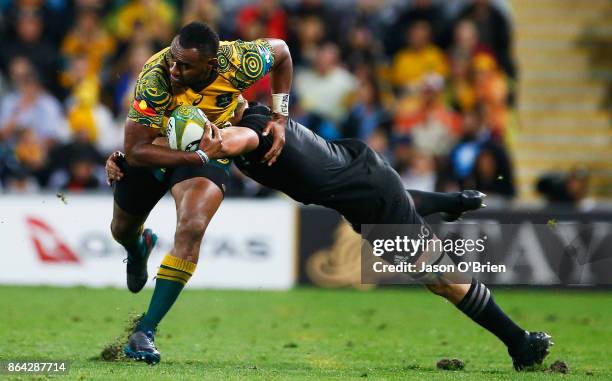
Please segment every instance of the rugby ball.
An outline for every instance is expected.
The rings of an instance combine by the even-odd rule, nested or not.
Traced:
[[[167,123],[166,132],[170,148],[177,150],[188,151],[196,151],[201,138],[203,134],[204,128],[208,120],[202,110],[196,107],[189,105],[180,105],[172,111]]]

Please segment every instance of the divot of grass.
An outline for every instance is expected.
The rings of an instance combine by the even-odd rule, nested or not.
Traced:
[[[144,313],[140,314],[134,314],[128,318],[122,334],[116,337],[112,342],[105,345],[100,355],[101,360],[109,362],[114,362],[127,360],[123,352],[123,349],[127,343],[130,335],[143,317],[144,317]]]

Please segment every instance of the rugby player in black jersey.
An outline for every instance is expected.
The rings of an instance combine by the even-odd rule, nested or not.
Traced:
[[[235,163],[242,172],[259,183],[285,193],[297,201],[307,204],[317,204],[339,211],[358,232],[361,224],[409,224],[427,225],[421,217],[435,213],[445,213],[448,220],[456,219],[464,212],[481,208],[483,194],[476,191],[445,193],[406,191],[397,173],[374,151],[361,141],[353,139],[326,141],[307,128],[290,119],[285,130],[285,146],[273,167],[262,163],[261,159],[274,142],[269,136],[264,136],[263,132],[272,115],[266,106],[256,105],[237,112],[243,114],[238,126],[221,129],[222,138],[211,142],[216,146],[212,151],[217,153],[210,158],[235,157]],[[432,292],[445,298],[474,321],[495,335],[505,344],[517,370],[522,370],[542,362],[552,344],[550,335],[542,332],[528,332],[512,321],[495,302],[490,290],[476,279],[460,284],[449,282],[443,276],[431,280],[426,286]],[[120,181],[124,176],[115,162],[116,154],[107,160],[107,172],[110,181]]]

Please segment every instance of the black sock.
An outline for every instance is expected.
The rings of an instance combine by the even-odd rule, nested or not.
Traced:
[[[451,213],[461,209],[462,205],[460,194],[460,192],[443,193],[439,192],[429,192],[414,190],[407,190],[414,202],[417,213],[424,217],[436,213],[444,212]]]
[[[510,319],[495,302],[490,290],[483,284],[476,279],[472,279],[472,284],[466,296],[455,306],[477,323],[498,337],[508,348],[511,354],[515,348],[519,348],[525,340],[525,331]]]

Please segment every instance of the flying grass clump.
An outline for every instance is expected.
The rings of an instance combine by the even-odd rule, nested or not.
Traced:
[[[121,361],[127,359],[123,353],[123,349],[127,343],[129,337],[134,330],[137,325],[144,316],[144,313],[140,314],[136,314],[131,316],[126,320],[126,324],[124,329],[121,335],[117,337],[110,343],[104,346],[100,356],[103,361],[112,362]]]

